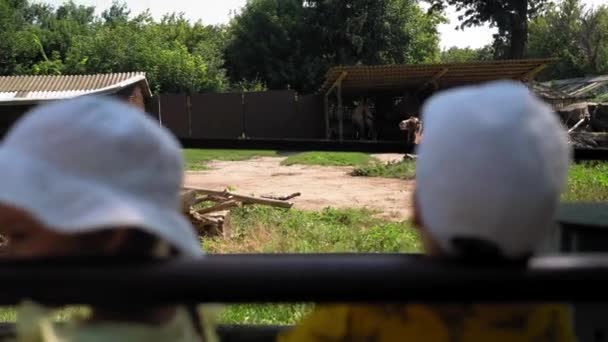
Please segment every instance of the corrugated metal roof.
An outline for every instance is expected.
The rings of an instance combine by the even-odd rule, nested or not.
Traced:
[[[602,75],[600,76],[596,76],[576,78],[568,79],[556,80],[540,83],[539,85],[549,90],[554,93],[559,94],[560,98],[592,98],[606,94],[608,94],[608,75]]]
[[[387,65],[369,66],[363,65],[334,67],[327,72],[325,81],[320,90],[321,94],[327,92],[338,79],[343,76],[342,87],[343,93],[351,93],[367,91],[401,91],[408,89],[420,87],[430,81],[436,82],[440,89],[455,86],[501,79],[530,80],[547,65],[555,59],[525,59],[523,60],[505,60],[468,63],[435,64],[399,65]]]
[[[113,93],[131,85],[141,82],[145,84],[144,91],[146,96],[151,96],[151,92],[147,83],[145,73],[135,72],[130,73],[118,73],[87,75],[36,76],[0,76],[0,102],[32,102],[63,99],[90,94],[96,94]]]
[[[545,99],[555,100],[568,99],[579,99],[583,100],[587,98],[580,96],[574,96],[570,94],[563,92],[558,89],[554,89],[547,85],[542,83],[531,83],[529,86],[530,89],[539,96]]]

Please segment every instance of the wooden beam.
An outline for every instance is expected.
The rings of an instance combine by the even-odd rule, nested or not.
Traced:
[[[329,102],[328,95],[324,95],[324,106],[325,126],[325,133],[326,139],[330,139],[330,129],[329,110]]]
[[[437,81],[449,71],[449,69],[448,68],[444,68],[442,69],[434,75],[421,86],[417,89],[416,93],[418,93],[422,91],[428,86],[433,83]]]
[[[337,86],[337,90],[338,110],[339,132],[339,140],[343,142],[343,112],[344,112],[343,108],[342,89],[342,85],[340,81]]]
[[[336,88],[340,85],[347,76],[349,74],[345,71],[344,70],[332,85],[327,91],[325,95],[327,96]]]
[[[193,186],[188,186],[186,187],[182,187],[183,190],[190,191],[194,191],[202,194],[214,196],[221,196],[238,201],[242,202],[244,204],[258,204],[278,207],[285,208],[291,208],[294,204],[290,202],[274,200],[241,195],[226,191],[216,191]]]
[[[522,80],[529,81],[533,79],[537,74],[547,67],[547,64],[541,64],[530,71],[521,76],[521,78]]]

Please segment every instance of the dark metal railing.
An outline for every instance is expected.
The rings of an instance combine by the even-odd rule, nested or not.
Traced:
[[[381,302],[435,301],[448,302],[471,301],[591,301],[608,300],[608,256],[547,258],[534,259],[530,267],[506,264],[466,265],[452,261],[430,260],[421,256],[380,254],[304,255],[210,255],[198,260],[185,260],[150,264],[136,261],[101,260],[12,262],[0,262],[0,305],[16,304],[20,299],[27,298],[50,304],[83,304],[126,305],[153,303],[204,302],[238,303],[249,302]],[[584,282],[584,291],[578,290]]]

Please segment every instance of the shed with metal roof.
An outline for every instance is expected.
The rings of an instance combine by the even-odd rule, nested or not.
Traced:
[[[137,72],[129,73],[115,73],[88,75],[77,75],[39,76],[35,75],[13,76],[0,76],[0,135],[4,134],[22,115],[38,104],[87,95],[107,95],[117,97],[143,110],[147,110],[147,105],[152,97],[152,93],[148,84],[145,73]]]
[[[152,97],[151,91],[147,81],[145,73],[132,72],[134,73],[118,73],[87,75],[32,76],[0,76],[0,105],[35,104],[47,101],[57,100],[92,94],[105,95],[120,93],[136,85],[140,86],[143,97]]]

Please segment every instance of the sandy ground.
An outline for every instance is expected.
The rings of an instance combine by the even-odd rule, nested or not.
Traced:
[[[348,174],[352,169],[348,167],[328,167],[295,165],[291,166],[280,166],[283,158],[263,157],[245,161],[229,162],[218,161],[210,163],[211,170],[186,173],[185,185],[202,187],[214,190],[223,190],[228,188],[237,193],[248,195],[274,195],[283,196],[298,192],[303,195],[293,200],[296,208],[307,210],[320,210],[327,207],[342,208],[366,208],[379,210],[382,217],[395,220],[401,220],[409,218],[411,214],[411,195],[414,185],[413,181],[405,181],[393,179],[358,177],[353,177]],[[402,159],[402,155],[382,155],[377,157],[382,160]]]

